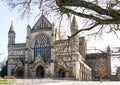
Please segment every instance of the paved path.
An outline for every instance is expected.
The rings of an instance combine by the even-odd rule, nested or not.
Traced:
[[[104,81],[101,83],[98,81],[82,81],[68,80],[63,80],[51,79],[45,78],[47,79],[15,79],[16,83],[17,84],[7,84],[10,85],[120,85],[120,82],[118,81],[114,82],[116,81]]]

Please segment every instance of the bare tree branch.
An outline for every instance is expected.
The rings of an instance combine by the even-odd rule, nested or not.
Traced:
[[[23,14],[21,14],[22,16],[26,15],[26,14],[30,16],[31,13],[32,15],[32,11],[31,8],[34,7],[38,7],[38,8],[41,12],[41,9],[47,9],[43,11],[49,11],[49,13],[51,12],[55,12],[54,14],[61,17],[62,17],[65,13],[68,17],[73,14],[83,18],[87,21],[89,22],[93,22],[93,25],[86,24],[86,26],[89,26],[89,28],[83,30],[83,29],[78,31],[77,33],[84,31],[86,31],[87,29],[87,31],[100,25],[112,25],[112,28],[108,31],[111,31],[111,29],[119,30],[120,18],[120,1],[118,0],[99,1],[97,0],[4,0],[4,2],[8,4],[8,6],[12,8],[12,9],[16,8],[20,9],[18,10]],[[101,30],[107,29],[105,28]],[[55,14],[58,13],[59,15]],[[75,36],[76,34],[76,33],[74,34]],[[59,18],[61,19],[63,18]],[[117,24],[117,28],[116,26]],[[61,24],[61,21],[60,22]],[[97,24],[94,24],[95,23]]]
[[[94,25],[88,28],[81,29],[79,30],[75,33],[69,37],[68,35],[68,39],[72,38],[73,37],[79,33],[83,31],[88,31],[94,28],[98,25],[99,25],[99,23],[95,23]]]

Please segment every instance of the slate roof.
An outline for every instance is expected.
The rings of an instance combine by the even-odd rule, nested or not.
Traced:
[[[107,53],[90,53],[92,54],[87,54],[86,56],[86,60],[95,59],[101,59],[99,58],[103,59],[107,59],[107,55],[108,57]]]

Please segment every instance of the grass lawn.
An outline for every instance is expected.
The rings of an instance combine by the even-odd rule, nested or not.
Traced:
[[[13,80],[1,79],[0,82],[0,84],[14,84],[17,83]]]

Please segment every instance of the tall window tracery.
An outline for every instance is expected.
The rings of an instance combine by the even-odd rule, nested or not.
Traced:
[[[39,55],[45,60],[49,60],[51,57],[51,46],[50,41],[48,37],[44,35],[43,35],[39,37],[38,37],[36,41],[35,40],[34,51],[34,58],[35,58]]]

